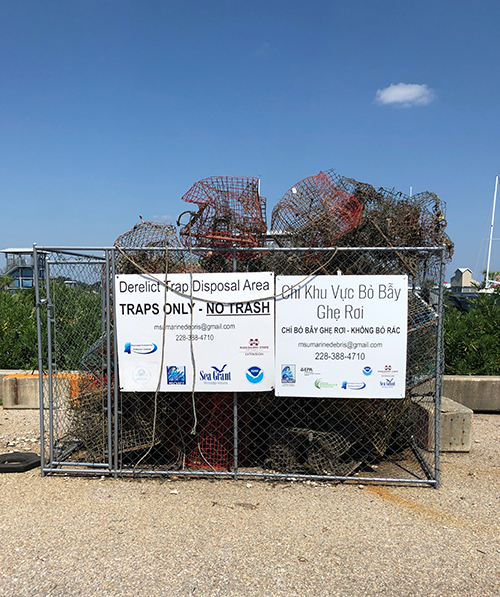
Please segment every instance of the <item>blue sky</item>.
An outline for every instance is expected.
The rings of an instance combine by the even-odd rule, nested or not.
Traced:
[[[38,245],[107,246],[138,222],[139,213],[147,220],[174,220],[187,206],[179,199],[195,181],[213,175],[261,176],[261,193],[268,198],[268,213],[285,192],[299,180],[326,169],[372,184],[409,192],[434,191],[447,203],[448,232],[457,247],[449,273],[457,267],[471,267],[478,278],[485,264],[495,178],[500,171],[499,107],[500,103],[500,3],[494,2],[403,0],[288,1],[50,0],[2,0],[0,7],[0,248]],[[491,269],[500,270],[500,241],[494,243]],[[495,236],[500,238],[500,208]]]

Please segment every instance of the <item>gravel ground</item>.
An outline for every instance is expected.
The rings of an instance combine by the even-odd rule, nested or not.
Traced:
[[[210,596],[358,596],[362,595],[433,596],[499,596],[500,588],[500,415],[475,415],[473,450],[468,454],[443,454],[443,481],[441,489],[337,484],[285,483],[190,480],[122,480],[56,476],[41,478],[39,469],[19,474],[0,474],[0,595],[16,596]],[[0,411],[0,451],[39,451],[36,411]]]

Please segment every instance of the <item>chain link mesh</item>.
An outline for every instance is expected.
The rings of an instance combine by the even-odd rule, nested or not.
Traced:
[[[442,248],[300,248],[224,249],[195,247],[190,251],[171,241],[171,249],[142,247],[135,237],[100,257],[74,259],[61,252],[49,255],[50,287],[42,290],[47,296],[47,318],[41,320],[51,334],[44,333],[54,388],[44,396],[46,470],[57,472],[73,469],[85,472],[104,470],[118,474],[165,474],[319,478],[378,479],[382,481],[431,482],[438,477],[434,425],[439,398],[439,381],[443,361],[440,352],[440,307],[439,294],[445,257]],[[112,285],[113,273],[145,273],[192,271],[209,273],[271,271],[278,275],[337,275],[405,274],[409,276],[406,394],[403,400],[278,397],[272,392],[228,393],[120,392],[117,385],[113,327]]]

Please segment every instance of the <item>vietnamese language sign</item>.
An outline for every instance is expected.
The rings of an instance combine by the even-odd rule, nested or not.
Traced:
[[[165,339],[160,391],[191,391],[195,374],[195,391],[224,392],[266,391],[274,388],[274,273],[262,273],[192,274],[168,274],[166,295],[163,275],[117,275],[115,281],[115,301],[120,389],[124,391],[156,391],[158,383],[162,358],[162,344]]]
[[[294,396],[354,398],[403,398],[405,394],[408,293],[407,276],[317,276],[304,279],[300,276],[276,276],[276,396]]]

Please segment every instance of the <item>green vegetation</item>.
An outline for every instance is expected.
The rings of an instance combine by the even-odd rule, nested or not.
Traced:
[[[448,306],[445,311],[444,324],[445,373],[457,375],[500,375],[500,289],[496,288],[492,294],[481,293],[474,299],[470,301],[470,309],[468,313],[462,312]]]
[[[490,271],[488,276],[488,280],[499,281],[500,281],[500,272],[496,271]],[[481,287],[484,288],[486,284],[486,270],[483,270],[482,272],[484,279],[482,283],[481,282]]]
[[[0,369],[32,369],[37,368],[37,341],[35,296],[34,289],[27,289],[13,294],[0,288]]]
[[[51,293],[52,301],[55,306],[52,313],[54,323],[51,328],[52,334],[53,357],[59,370],[68,370],[81,369],[81,360],[85,351],[101,336],[101,295],[91,285],[79,284],[74,287],[67,287],[63,278],[51,281]],[[23,289],[13,293],[0,288],[0,369],[38,369],[38,359],[35,294],[35,289]],[[43,337],[45,347],[47,342],[46,307],[41,309]]]
[[[11,277],[6,275],[1,275],[0,278],[0,289],[2,289],[7,290],[10,285],[11,285],[13,281]]]
[[[102,305],[100,292],[96,292],[90,285],[80,284],[74,287],[69,287],[61,280],[53,280],[51,284],[51,298],[54,305],[53,316],[55,324],[53,328],[53,356],[58,370],[76,370],[82,368],[81,360],[85,353],[96,341],[102,335],[101,318]]]

